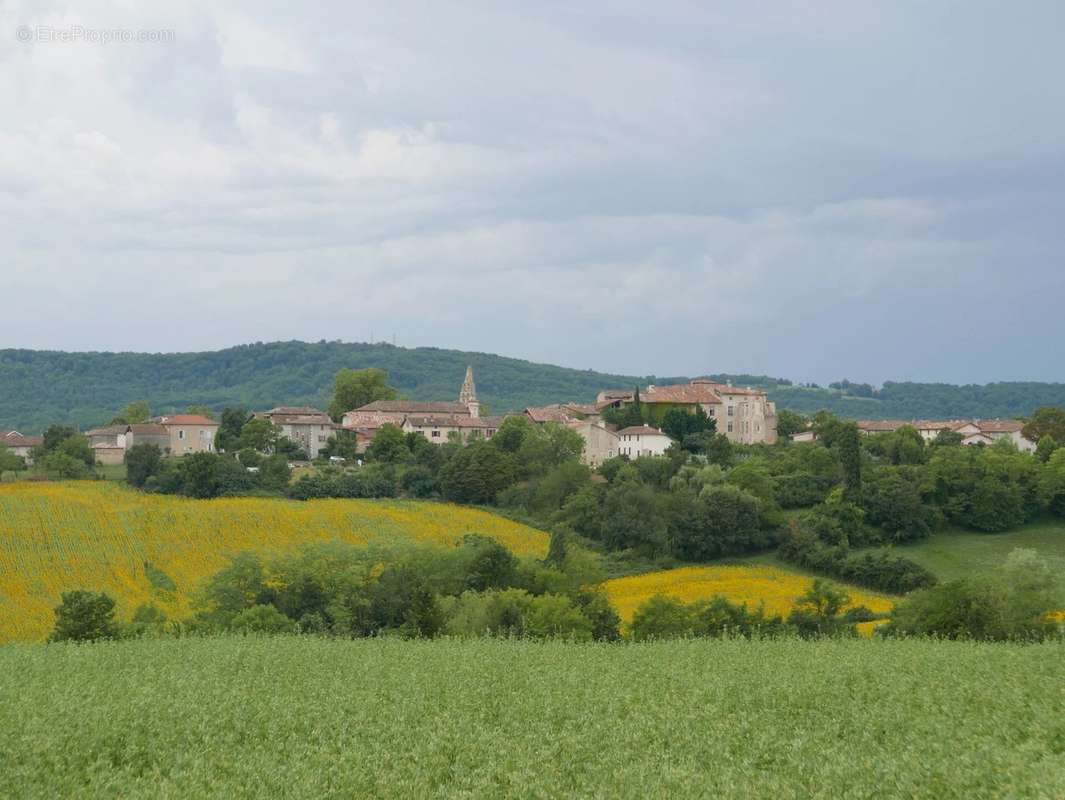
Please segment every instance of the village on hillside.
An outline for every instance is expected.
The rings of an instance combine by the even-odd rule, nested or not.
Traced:
[[[593,468],[614,457],[662,456],[675,440],[661,427],[667,413],[674,409],[706,415],[714,430],[736,444],[775,444],[778,439],[777,409],[764,390],[697,378],[688,383],[601,390],[593,403],[568,402],[526,407],[518,414],[484,415],[477,395],[472,366],[468,367],[455,401],[376,400],[345,412],[337,422],[324,410],[306,406],[281,406],[251,413],[248,419],[266,420],[307,460],[319,460],[337,435],[354,437],[356,454],[364,453],[382,425],[393,425],[408,434],[419,434],[433,444],[491,439],[508,416],[523,416],[535,424],[557,423],[574,430],[583,440],[582,462]],[[122,465],[126,452],[136,444],[153,444],[173,456],[216,451],[219,422],[202,413],[180,413],[154,417],[149,422],[109,425],[84,431],[98,465]],[[945,431],[960,435],[962,445],[986,445],[1007,437],[1022,451],[1033,451],[1037,444],[1024,437],[1020,420],[861,420],[856,423],[861,434],[893,432],[906,425],[915,428],[928,443]],[[35,448],[43,444],[43,436],[0,429],[0,442],[31,465]],[[639,424],[617,424],[618,412],[635,405],[640,408]],[[796,442],[815,442],[817,433],[804,429],[787,437]]]

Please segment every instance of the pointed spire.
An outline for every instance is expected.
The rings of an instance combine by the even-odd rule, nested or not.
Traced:
[[[473,376],[472,366],[468,366],[466,372],[464,382],[460,391],[459,398],[459,403],[466,405],[470,412],[470,416],[477,417],[479,414],[479,404],[477,400],[475,386]]]

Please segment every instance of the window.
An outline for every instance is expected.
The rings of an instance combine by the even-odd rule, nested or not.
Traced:
[[[727,425],[727,430],[729,433],[733,432],[733,424],[730,420]]]
[[[729,407],[728,405],[727,413],[730,417],[734,416],[734,406],[730,405]]]
[[[178,434],[179,441],[180,440],[184,440],[185,438],[185,432],[183,429],[179,429]]]
[[[438,430],[433,430],[431,434],[432,438],[439,438],[440,436],[440,431]]]

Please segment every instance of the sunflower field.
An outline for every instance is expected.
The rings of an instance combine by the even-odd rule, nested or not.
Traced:
[[[399,500],[317,500],[305,502],[249,497],[202,500],[147,494],[106,482],[34,483],[22,482],[0,485],[0,641],[42,639],[50,632],[61,592],[76,589],[105,591],[117,600],[119,618],[127,618],[137,606],[150,601],[163,608],[172,619],[190,614],[190,594],[202,580],[225,566],[229,557],[243,551],[277,551],[309,542],[337,540],[357,544],[392,544],[406,542],[449,546],[470,532],[493,537],[517,554],[545,555],[549,537],[543,532],[479,510],[449,504]]]
[[[809,589],[812,579],[802,574],[766,565],[713,565],[672,569],[612,579],[602,584],[607,596],[625,622],[630,622],[638,606],[655,595],[661,594],[688,602],[720,595],[733,603],[745,603],[751,610],[763,603],[768,614],[786,616],[794,606],[796,600]],[[889,596],[846,586],[850,600],[849,607],[862,605],[879,614],[889,612],[895,602]]]

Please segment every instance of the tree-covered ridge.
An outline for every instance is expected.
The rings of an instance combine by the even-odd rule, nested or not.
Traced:
[[[108,422],[121,405],[146,398],[154,413],[174,412],[198,404],[219,411],[226,405],[254,408],[307,404],[326,407],[336,372],[341,369],[374,367],[387,370],[390,384],[409,400],[444,400],[456,398],[467,365],[473,365],[479,397],[494,414],[559,401],[590,402],[600,389],[686,381],[684,377],[628,376],[573,369],[484,353],[431,348],[403,348],[385,344],[292,341],[243,345],[218,351],[166,354],[0,350],[0,426],[36,432],[55,422],[87,426]],[[783,378],[742,374],[713,374],[711,379],[766,389],[779,408],[808,412],[827,409],[841,416],[861,418],[906,418],[1009,417],[1028,414],[1042,405],[1065,406],[1065,383],[1000,383],[959,386],[935,383],[889,382],[880,389],[843,380],[827,388],[795,384]]]

